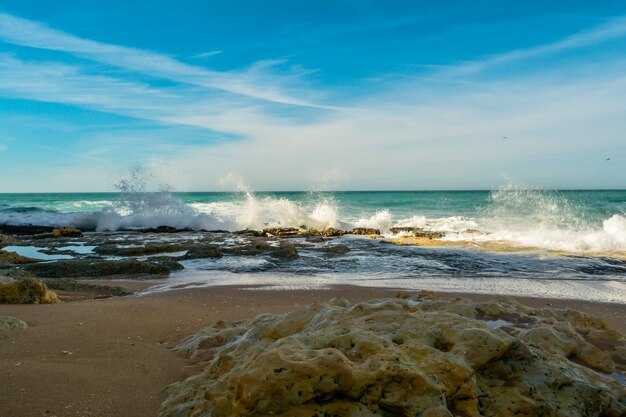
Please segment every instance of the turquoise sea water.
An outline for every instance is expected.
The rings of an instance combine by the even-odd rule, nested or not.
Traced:
[[[159,288],[169,289],[189,285],[277,285],[285,287],[309,287],[342,284],[552,296],[626,303],[626,190],[560,191],[541,191],[509,186],[494,191],[318,192],[156,193],[0,194],[0,224],[25,224],[78,227],[88,231],[123,234],[131,230],[165,225],[188,230],[187,236],[197,230],[237,230],[273,227],[342,228],[366,227],[379,229],[384,239],[343,236],[330,242],[312,243],[300,238],[299,258],[285,262],[266,256],[246,256],[184,261],[185,270],[175,274]],[[402,233],[392,233],[393,226],[414,227],[445,234],[438,246],[402,246],[385,244],[385,240],[402,238]],[[338,255],[320,250],[323,245],[344,243],[351,251]],[[97,245],[98,233],[74,245]]]

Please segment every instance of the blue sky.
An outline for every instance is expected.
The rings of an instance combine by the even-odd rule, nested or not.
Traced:
[[[69,191],[107,191],[135,163],[150,167],[158,181],[179,190],[220,190],[234,186],[223,178],[238,178],[257,190],[360,189],[480,189],[496,187],[509,181],[548,188],[626,188],[626,4],[622,1],[515,2],[401,1],[100,1],[0,1],[0,192]]]

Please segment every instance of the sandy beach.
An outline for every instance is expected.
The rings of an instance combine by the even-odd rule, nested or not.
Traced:
[[[326,290],[279,291],[259,288],[221,287],[182,290],[144,296],[134,296],[100,299],[86,299],[50,305],[0,305],[0,314],[18,317],[30,324],[27,330],[0,331],[0,417],[64,416],[153,416],[164,397],[163,388],[196,372],[193,363],[168,349],[182,338],[218,320],[234,321],[249,318],[264,312],[283,313],[308,304],[343,297],[354,301],[394,296],[398,290],[390,289],[341,286]],[[609,325],[622,333],[626,332],[626,305],[564,300],[517,298],[520,302],[535,307],[572,308],[604,319]],[[494,297],[483,295],[460,294],[479,301]],[[135,290],[146,284],[128,283]],[[453,298],[459,294],[445,294]]]

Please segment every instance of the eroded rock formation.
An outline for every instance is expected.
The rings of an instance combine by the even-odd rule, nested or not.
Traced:
[[[282,315],[264,314],[247,321],[236,323],[218,322],[183,341],[177,350],[207,364],[201,373],[169,387],[169,395],[160,410],[159,416],[288,416],[292,417],[335,416],[414,416],[433,417],[456,416],[473,417],[546,416],[557,417],[622,416],[626,411],[626,389],[607,375],[626,370],[626,349],[622,335],[608,328],[604,322],[575,311],[527,308],[509,299],[478,304],[464,299],[441,299],[427,292],[412,297],[404,296],[355,304],[340,299]]]

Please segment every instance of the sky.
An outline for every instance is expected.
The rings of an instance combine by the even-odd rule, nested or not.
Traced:
[[[219,191],[235,188],[239,182],[255,190],[381,190],[492,189],[508,182],[543,188],[626,188],[626,3],[622,1],[371,1],[367,0],[299,1],[162,1],[0,0],[0,192],[108,192],[133,166],[146,166],[160,183],[178,191]]]

